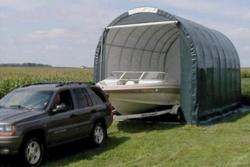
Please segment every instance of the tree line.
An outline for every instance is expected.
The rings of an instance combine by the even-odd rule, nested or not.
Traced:
[[[18,63],[8,63],[4,64],[0,64],[0,67],[53,67],[50,65],[45,64],[33,63],[20,63],[22,64]]]

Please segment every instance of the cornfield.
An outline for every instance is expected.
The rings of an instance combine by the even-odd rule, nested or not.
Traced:
[[[29,84],[43,82],[69,82],[73,81],[78,82],[91,82],[93,74],[91,69],[69,68],[26,68],[20,67],[16,68],[8,67],[0,68],[0,97],[4,96],[7,93],[14,88]]]
[[[4,96],[7,93],[11,90],[17,87],[28,84],[42,82],[67,82],[71,81],[82,82],[91,82],[93,78],[93,72],[91,69],[69,68],[26,68],[20,67],[16,68],[10,67],[4,67],[0,68],[0,97]],[[242,86],[242,92],[243,100],[248,103],[250,103],[250,69],[248,68],[244,68],[241,70]]]
[[[245,103],[250,104],[250,68],[242,68],[241,72],[242,88],[242,98],[244,102]]]

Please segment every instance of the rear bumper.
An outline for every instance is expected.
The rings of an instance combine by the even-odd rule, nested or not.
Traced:
[[[113,121],[113,115],[109,115],[111,116],[107,116],[105,117],[106,123],[107,128],[109,128],[111,125]]]
[[[10,136],[6,137],[0,137],[0,155],[5,155],[16,154],[18,151],[20,147],[22,141],[21,137],[15,136]]]

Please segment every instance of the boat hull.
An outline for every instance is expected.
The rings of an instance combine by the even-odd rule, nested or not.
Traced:
[[[180,104],[180,91],[179,87],[173,86],[160,86],[156,87],[133,87],[127,88],[129,87],[122,88],[122,87],[115,89],[117,88],[104,88],[104,90],[109,96],[109,98],[112,104],[117,111],[122,114],[136,114],[146,112],[153,109],[163,106],[167,106]]]

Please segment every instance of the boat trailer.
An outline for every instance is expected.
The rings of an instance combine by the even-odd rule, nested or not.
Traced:
[[[154,117],[166,114],[170,114],[175,115],[180,114],[178,113],[179,111],[180,105],[174,105],[172,108],[158,111],[144,113],[136,114],[122,115],[114,114],[114,120],[119,122],[120,121],[124,121],[132,119],[140,119],[145,118]],[[115,113],[118,111],[114,110],[113,109],[113,113]]]

